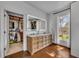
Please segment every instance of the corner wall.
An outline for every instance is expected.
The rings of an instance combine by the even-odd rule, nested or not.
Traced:
[[[53,40],[51,41],[55,43],[56,41],[55,42],[56,34],[56,16],[52,13],[53,14],[49,14],[48,17],[49,18],[48,21],[48,32],[52,34],[52,35]]]

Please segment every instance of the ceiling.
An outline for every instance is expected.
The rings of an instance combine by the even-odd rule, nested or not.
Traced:
[[[24,3],[27,3],[31,5],[36,8],[37,8],[42,11],[46,13],[49,13],[58,9],[62,8],[67,5],[71,2],[73,1],[27,1]]]

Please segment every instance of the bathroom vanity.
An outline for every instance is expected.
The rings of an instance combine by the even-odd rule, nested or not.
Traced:
[[[27,46],[28,50],[32,56],[35,52],[36,52],[44,48],[45,47],[46,47],[52,43],[52,35],[50,34],[46,34],[47,32],[47,23],[46,19],[42,19],[34,16],[28,15],[27,20],[28,18],[27,23]]]
[[[32,56],[35,52],[36,52],[50,45],[51,43],[52,45],[52,35],[50,34],[39,34],[37,35],[29,35],[27,40],[27,44],[28,50]]]

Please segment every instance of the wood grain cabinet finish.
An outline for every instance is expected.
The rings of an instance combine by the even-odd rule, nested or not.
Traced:
[[[38,36],[30,37],[32,36],[28,36],[27,43],[28,50],[32,56],[35,52],[39,51],[39,50],[44,48],[51,44],[52,44],[52,35],[51,34],[49,35]]]

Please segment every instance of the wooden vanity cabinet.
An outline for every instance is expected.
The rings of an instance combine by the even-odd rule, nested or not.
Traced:
[[[51,35],[46,35],[34,36],[28,36],[27,43],[28,50],[31,54],[32,55],[36,52],[45,47],[46,47],[52,43],[52,35],[50,34]]]

